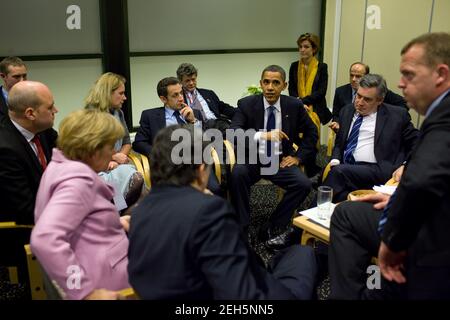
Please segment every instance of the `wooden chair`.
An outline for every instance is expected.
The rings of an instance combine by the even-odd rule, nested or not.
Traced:
[[[44,289],[44,282],[41,268],[35,256],[32,254],[31,249],[29,244],[25,244],[24,247],[26,255],[27,260],[28,272],[30,284],[30,288],[31,296],[32,300],[47,300],[47,295]]]
[[[143,175],[145,184],[148,189],[152,188],[151,187],[151,172],[148,158],[146,155],[131,151],[128,156],[133,164],[134,164],[137,170]],[[222,180],[222,174],[220,160],[219,156],[216,150],[213,148],[211,151],[211,155],[214,161],[214,171],[217,178],[220,184]]]
[[[336,134],[330,127],[328,130],[327,148],[327,154],[326,152],[327,157],[331,157],[333,148],[334,147],[334,143],[336,135]]]
[[[125,299],[123,300],[139,300],[139,298],[137,294],[134,290],[134,289],[130,287],[119,291],[120,295]]]
[[[151,175],[149,161],[148,157],[145,155],[141,154],[141,159],[144,172],[144,180],[147,187],[149,190],[151,187],[151,178],[150,180]]]
[[[149,190],[151,186],[150,177],[150,171],[149,162],[147,156],[144,155],[136,152],[135,151],[131,151],[128,156],[131,161],[131,163],[135,166],[137,171],[141,173],[144,179],[144,183]]]

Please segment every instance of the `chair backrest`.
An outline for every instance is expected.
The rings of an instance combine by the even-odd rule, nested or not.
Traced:
[[[151,187],[151,178],[150,180],[151,175],[148,156],[141,154],[141,159],[144,172],[144,180],[147,187],[149,190]]]
[[[26,255],[27,261],[31,295],[32,300],[47,300],[47,295],[44,289],[44,282],[40,266],[35,256],[32,254],[31,249],[29,244],[25,244],[24,247]]]
[[[213,160],[214,164],[214,171],[219,184],[219,186],[222,182],[222,176],[221,165],[218,153],[214,147],[212,147],[211,150],[211,156]]]
[[[119,291],[119,293],[123,298],[125,300],[138,300],[139,298],[137,294],[134,290],[134,289],[130,287]]]

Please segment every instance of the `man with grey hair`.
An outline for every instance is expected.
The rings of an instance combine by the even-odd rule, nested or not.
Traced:
[[[346,84],[335,89],[333,104],[333,117],[332,121],[329,126],[333,130],[336,132],[339,130],[339,113],[341,109],[345,106],[354,102],[354,101],[359,84],[359,82],[363,76],[370,73],[370,69],[369,65],[359,61],[351,64],[349,71],[349,83]],[[384,102],[393,105],[402,107],[408,110],[406,103],[403,97],[399,95],[388,89],[384,98]]]
[[[206,89],[197,88],[197,80],[198,70],[192,63],[182,63],[176,71],[178,79],[182,83],[184,99],[190,108],[200,110],[206,124],[206,128],[216,128],[224,132],[229,126],[236,110],[235,108],[220,100],[214,91]]]
[[[1,86],[0,105],[0,118],[8,115],[8,109],[7,105],[9,92],[14,85],[19,82],[27,80],[27,69],[25,63],[18,57],[5,57],[0,63],[0,76],[5,84]]]
[[[341,128],[338,132],[330,163],[331,169],[323,185],[333,187],[333,202],[339,202],[345,200],[349,192],[359,189],[370,189],[376,184],[384,184],[392,175],[394,171],[402,165],[411,152],[418,138],[418,130],[413,127],[406,109],[396,107],[383,102],[387,90],[386,83],[382,76],[375,74],[367,74],[361,79],[353,105],[348,105],[340,111]]]

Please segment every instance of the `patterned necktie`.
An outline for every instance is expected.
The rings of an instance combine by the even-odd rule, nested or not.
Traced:
[[[266,129],[268,133],[269,132],[275,129],[275,108],[274,106],[270,106],[268,109],[268,113]],[[268,140],[266,142],[266,151],[268,157],[271,157],[272,152],[271,147],[272,149],[272,141]]]
[[[183,119],[181,117],[180,113],[177,109],[176,111],[174,111],[173,115],[174,115],[179,125],[180,124],[184,124],[187,122],[183,121]]]
[[[37,153],[38,159],[43,169],[44,170],[45,170],[47,165],[47,161],[39,138],[36,134],[31,141],[34,143],[37,149]]]
[[[356,95],[356,91],[352,90],[352,105],[354,103]]]
[[[200,102],[198,98],[198,92],[194,92],[196,93],[190,93],[190,106],[192,109],[200,111],[205,122],[207,119],[206,114],[203,109],[203,107]]]
[[[344,163],[353,164],[355,163],[355,160],[353,156],[353,152],[355,151],[358,141],[359,133],[361,125],[364,117],[358,114],[358,116],[354,123],[351,131],[348,137],[346,147],[344,151],[344,155],[343,157]]]
[[[391,196],[385,208],[379,221],[378,228],[378,232],[380,235],[381,236],[383,230],[388,218],[388,212],[395,198],[396,193],[394,192]]]

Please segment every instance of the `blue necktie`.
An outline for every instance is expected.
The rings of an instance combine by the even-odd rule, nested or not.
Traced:
[[[173,111],[175,112],[173,113],[179,125],[180,124],[185,124],[186,122],[182,119],[178,110],[175,110],[177,111]]]
[[[266,129],[268,133],[269,132],[275,129],[275,114],[274,110],[275,108],[274,106],[270,106],[268,109],[268,113]],[[272,150],[271,149],[272,145],[272,141],[267,140],[266,142],[266,146],[267,156],[271,158],[271,154]]]
[[[391,196],[385,208],[379,221],[378,228],[378,233],[381,235],[388,218],[388,212],[395,198],[395,191]]]
[[[355,163],[355,160],[353,156],[353,152],[355,151],[358,141],[359,133],[361,125],[364,117],[358,114],[358,116],[353,125],[352,129],[348,138],[346,147],[344,151],[344,155],[343,157],[344,163],[353,164]]]

